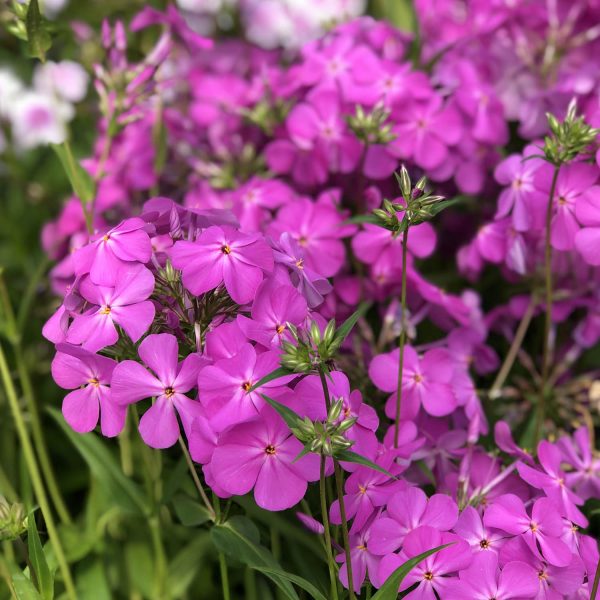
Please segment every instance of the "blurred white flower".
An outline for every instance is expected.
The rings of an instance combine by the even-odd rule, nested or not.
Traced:
[[[10,116],[11,110],[15,103],[17,98],[22,92],[24,87],[23,84],[11,70],[2,68],[0,70],[0,118],[8,119]]]
[[[59,97],[69,102],[77,102],[82,100],[86,96],[89,78],[87,73],[83,67],[77,63],[65,60],[58,63],[50,61],[36,68],[33,79],[34,88],[38,91]]]
[[[47,18],[51,18],[55,17],[67,4],[69,0],[39,0],[39,4],[41,9]],[[17,0],[19,3],[24,4],[28,2],[28,0]]]

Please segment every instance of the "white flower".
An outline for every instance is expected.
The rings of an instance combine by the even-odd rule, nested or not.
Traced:
[[[66,60],[59,63],[50,61],[36,68],[33,79],[33,85],[36,90],[49,95],[54,95],[69,102],[77,102],[82,100],[85,96],[87,92],[89,77],[84,68],[76,62]]]

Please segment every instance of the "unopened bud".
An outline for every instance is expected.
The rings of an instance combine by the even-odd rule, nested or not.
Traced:
[[[358,419],[357,417],[348,417],[339,424],[336,429],[338,433],[342,433],[347,431],[348,430],[355,424]]]
[[[310,333],[312,342],[316,345],[321,341],[321,335],[319,327],[316,321],[312,321],[310,327]]]
[[[322,441],[321,449],[322,448],[321,453],[327,456],[332,456],[333,454],[333,450],[331,442],[328,438]]]
[[[340,398],[331,405],[328,413],[327,420],[330,423],[334,423],[340,416],[343,409],[343,398]]]
[[[4,497],[0,496],[0,541],[11,540],[17,539],[27,531],[27,517],[23,505],[19,503],[15,503],[9,504]]]
[[[399,184],[402,195],[407,201],[410,197],[411,193],[411,180],[408,171],[404,165],[402,165],[398,179]]]
[[[323,336],[323,340],[328,344],[332,341],[335,335],[335,320],[331,319],[328,323],[325,329]]]
[[[330,439],[332,447],[334,448],[334,452],[336,451],[350,448],[354,442],[351,440],[349,440],[344,437],[340,435],[333,435]]]

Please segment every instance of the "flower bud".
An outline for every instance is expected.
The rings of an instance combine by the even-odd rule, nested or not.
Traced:
[[[407,201],[411,195],[411,189],[412,183],[408,171],[404,165],[402,165],[398,179],[399,184],[402,195]]]
[[[5,498],[0,495],[0,541],[11,540],[17,539],[27,531],[27,521],[28,519],[22,504],[18,503],[9,504]]]
[[[316,321],[312,321],[310,327],[310,334],[313,344],[318,345],[321,340],[321,334],[319,328],[319,327]]]
[[[346,432],[348,430],[355,424],[358,419],[357,417],[348,417],[348,418],[342,421],[337,427],[337,432],[340,433]]]
[[[343,407],[343,398],[341,398],[332,403],[330,407],[327,418],[328,423],[334,423],[338,419],[341,414]]]

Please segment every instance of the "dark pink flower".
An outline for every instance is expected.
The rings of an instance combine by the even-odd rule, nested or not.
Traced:
[[[313,481],[319,478],[318,456],[311,454],[293,462],[302,449],[302,444],[292,435],[287,426],[271,407],[265,406],[254,420],[234,426],[220,435],[210,463],[213,475],[220,486],[229,493],[236,495],[244,495],[254,488],[254,497],[257,504],[267,510],[276,511],[290,508],[299,502],[305,495],[308,481]]]
[[[63,399],[62,409],[63,415],[68,424],[77,432],[84,433],[91,431],[96,427],[100,415],[102,434],[108,437],[117,436],[121,431],[125,423],[126,408],[115,403],[109,385],[113,371],[117,363],[109,358],[94,354],[76,346],[65,344],[57,344],[57,353],[52,363],[51,369],[54,380],[61,388],[74,390]]]
[[[259,234],[243,234],[229,227],[212,226],[204,230],[195,242],[180,241],[175,244],[170,253],[174,266],[182,271],[184,286],[196,296],[214,289],[223,283],[232,299],[239,304],[245,304],[252,299],[266,272],[273,270],[273,252]]]
[[[192,425],[195,419],[202,414],[202,405],[197,401],[189,398],[185,394],[195,387],[202,360],[198,353],[191,354],[178,363],[178,346],[176,337],[167,333],[150,335],[142,341],[138,349],[139,356],[143,362],[151,371],[138,362],[127,360],[118,364],[113,373],[111,385],[114,400],[121,404],[130,404],[152,396],[156,400],[140,419],[139,430],[142,438],[146,444],[154,448],[167,448],[176,443],[180,432],[177,416],[179,414],[187,437],[191,434]]]

